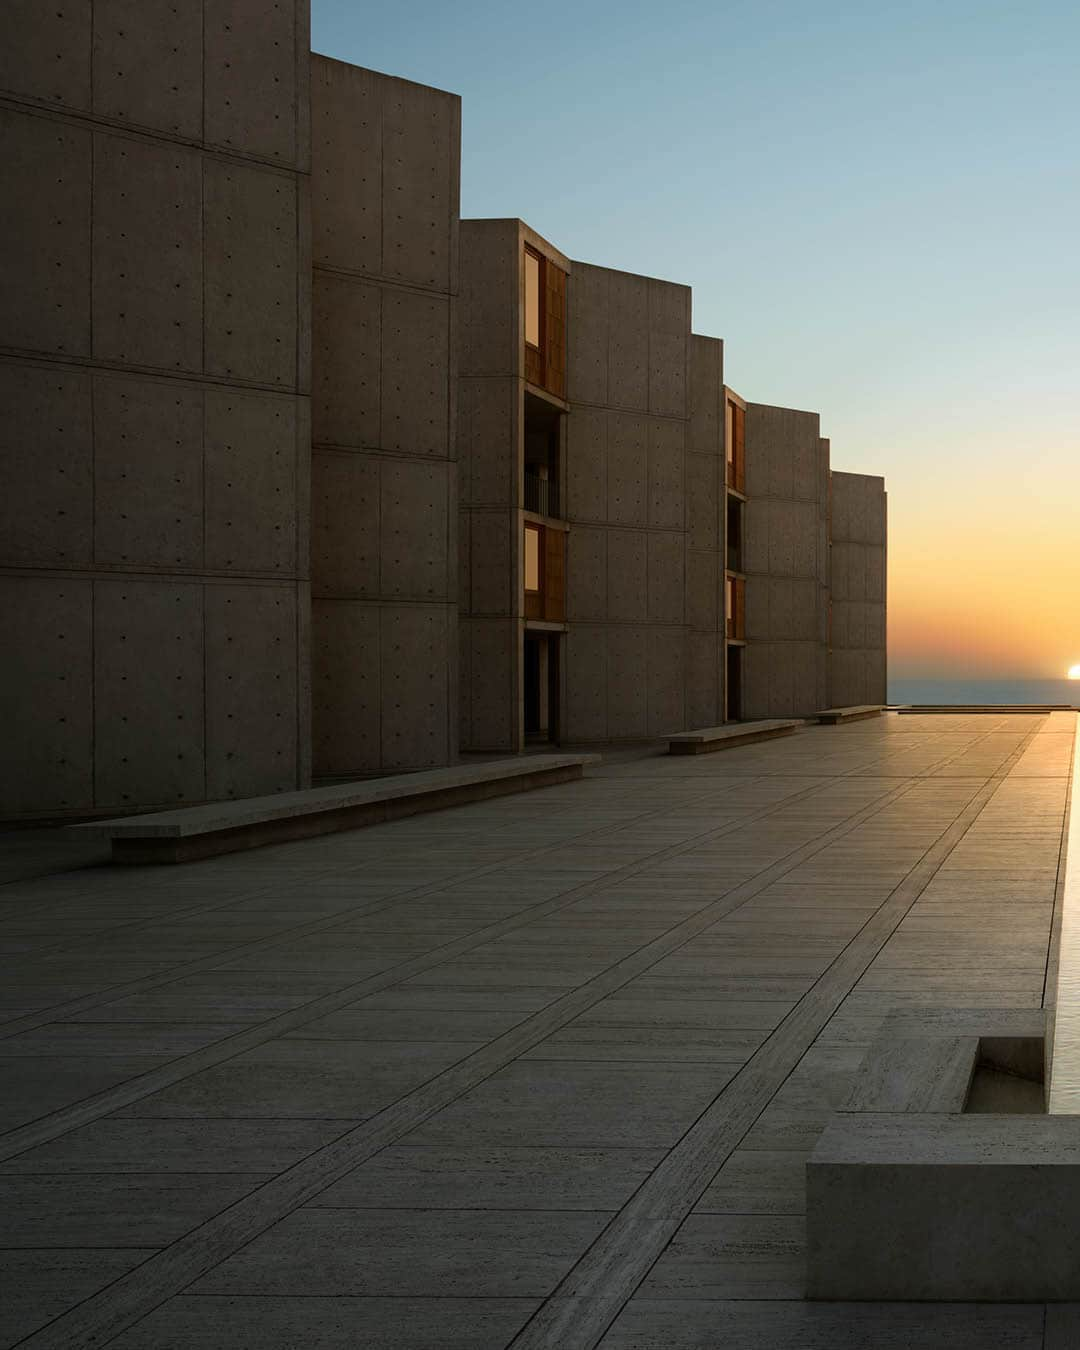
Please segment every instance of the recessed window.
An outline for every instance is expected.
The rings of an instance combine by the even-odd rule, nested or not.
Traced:
[[[538,350],[541,345],[541,258],[535,253],[526,248],[524,257],[525,269],[525,342]]]
[[[526,592],[535,593],[540,592],[540,530],[536,527],[526,525],[524,532],[524,588]]]

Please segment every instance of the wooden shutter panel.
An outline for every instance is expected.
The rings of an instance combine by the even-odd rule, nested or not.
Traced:
[[[735,487],[738,492],[745,493],[745,410],[736,404],[733,410],[734,442],[734,455]]]
[[[739,639],[745,639],[745,580],[740,578],[735,581],[735,637]]]
[[[544,384],[549,391],[559,397],[565,397],[566,383],[566,291],[567,275],[549,261],[545,261],[544,271],[545,277],[545,377]]]
[[[544,617],[549,622],[565,622],[565,534],[560,530],[547,528],[543,531],[544,545]]]

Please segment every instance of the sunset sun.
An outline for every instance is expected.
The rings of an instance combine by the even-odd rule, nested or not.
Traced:
[[[1080,664],[1075,664],[1068,669],[1067,678],[1071,680],[1080,680]]]

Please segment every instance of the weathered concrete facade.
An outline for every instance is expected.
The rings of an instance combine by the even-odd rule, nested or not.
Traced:
[[[555,502],[565,491],[566,400],[527,376],[523,314],[524,290],[523,258],[526,246],[565,277],[572,265],[559,251],[517,219],[465,220],[461,225],[461,301],[459,325],[458,438],[460,461],[459,559],[460,647],[460,718],[462,750],[520,750],[525,738],[522,647],[525,625],[554,634],[564,629],[562,622],[525,618],[523,539],[525,518],[541,520],[540,513],[526,511],[525,486],[526,440],[538,417],[549,428],[555,448]],[[563,531],[557,516],[543,516],[547,529]]]
[[[887,677],[886,629],[887,496],[883,477],[836,472],[832,473],[832,548],[831,552],[832,646],[832,702],[838,705],[884,702]]]
[[[309,54],[307,0],[180,6],[160,0],[41,9],[16,0],[0,54],[0,157],[11,224],[0,242],[0,603],[9,651],[0,678],[7,748],[0,799],[2,816],[115,814],[453,763],[460,752],[517,752],[531,742],[628,743],[740,718],[805,714],[829,703],[884,702],[885,521],[883,480],[833,474],[816,415],[739,402],[737,477],[721,340],[692,334],[690,287],[570,260],[518,219],[459,221],[460,101],[457,96]]]
[[[457,754],[457,541],[454,329],[458,263],[460,101],[457,96],[316,56],[312,57],[313,418],[312,485],[312,610],[314,773],[317,777],[359,775],[451,763]]]
[[[746,501],[745,506],[746,640],[742,716],[749,718],[802,716],[829,705],[827,624],[829,447],[820,435],[819,414],[750,403],[746,407]]]
[[[11,207],[0,246],[0,613],[5,631],[3,815],[111,811],[270,792],[303,784],[308,777],[307,507],[309,443],[308,244],[308,17],[306,0],[254,6],[236,0],[180,6],[162,1],[45,7],[19,0],[6,7],[0,58],[0,192]]]
[[[569,628],[566,661],[566,735],[573,742],[640,740],[685,726],[686,622],[688,591],[685,483],[690,381],[690,288],[575,261],[570,290],[568,481],[567,515],[570,525],[567,578]]]

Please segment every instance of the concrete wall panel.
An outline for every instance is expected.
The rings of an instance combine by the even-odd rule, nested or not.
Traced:
[[[452,598],[447,566],[449,516],[448,509],[448,481],[453,466],[434,463],[415,463],[387,459],[381,463],[380,521],[381,589],[383,596],[445,601]]]
[[[607,590],[608,568],[607,545],[610,531],[576,524],[567,537],[568,560],[567,573],[567,615],[570,622],[602,622],[607,616]]]
[[[88,356],[90,349],[90,235],[91,137],[83,128],[0,108],[0,200],[19,206],[0,215],[0,326],[0,345],[73,356]]]
[[[258,0],[214,0],[204,6],[205,83],[204,87],[205,135],[208,142],[285,165],[306,168],[305,147],[299,143],[297,115],[301,80],[298,63],[309,64],[306,5],[290,0],[278,0],[270,7]]]
[[[388,770],[429,767],[447,763],[450,756],[449,717],[457,711],[449,708],[448,662],[449,612],[446,606],[383,606],[381,611],[382,767]]]
[[[648,544],[648,593],[647,616],[650,623],[685,623],[685,549],[684,536],[679,533],[650,532],[647,536]]]
[[[744,538],[743,543],[743,566],[748,573],[765,573],[769,572],[770,550],[770,539],[774,503],[766,499],[751,499],[744,504],[743,511]]]
[[[648,407],[652,414],[681,418],[685,417],[687,405],[687,335],[653,332],[649,336],[649,386]]]
[[[461,376],[518,375],[520,344],[519,286],[520,266],[518,227],[516,221],[467,220],[461,223],[460,240],[459,369]],[[572,298],[575,275],[568,290]]]
[[[688,360],[690,339],[690,288],[650,278],[649,283],[649,374],[648,407],[653,414],[682,418],[687,417]]]
[[[297,569],[296,492],[296,403],[291,399],[207,388],[205,402],[206,562],[212,568],[289,573]]]
[[[717,551],[720,546],[720,515],[721,505],[720,482],[721,462],[716,456],[694,453],[686,455],[686,513],[688,536],[688,549]]]
[[[205,362],[208,373],[270,385],[295,386],[297,357],[297,191],[295,178],[256,167],[206,160],[204,178],[205,256]]]
[[[787,509],[791,525],[793,547],[792,552],[792,574],[801,577],[818,577],[818,511],[816,502],[795,501],[789,504]]]
[[[202,138],[202,13],[199,5],[168,0],[93,0],[93,98],[95,114],[192,139]]]
[[[313,714],[313,753],[322,776],[372,772],[380,766],[380,663],[379,606],[351,601],[317,599],[313,601],[313,626],[318,638],[313,644],[312,710]]]
[[[747,640],[752,643],[769,641],[771,633],[770,602],[772,586],[771,578],[764,575],[751,575],[746,578],[745,589],[745,635]]]
[[[380,398],[382,327],[382,292],[378,287],[335,275],[316,272],[313,290],[313,438],[316,443],[360,448],[379,445],[381,412]]]
[[[720,593],[719,568],[719,556],[715,553],[687,551],[685,555],[686,565],[686,622],[691,630],[717,632],[719,618],[718,609]]]
[[[208,796],[216,800],[289,790],[297,785],[297,622],[295,588],[271,585],[209,585],[205,589],[206,643],[206,767]]]
[[[643,531],[609,530],[608,534],[607,601],[607,618],[615,622],[641,621],[649,595],[648,572],[648,535]]]
[[[782,717],[790,717],[795,715],[794,681],[794,645],[788,642],[774,643],[766,645],[768,668],[768,700],[769,716]]]
[[[568,352],[568,391],[570,399],[596,405],[608,404],[609,340],[609,272],[604,269],[576,263],[568,285],[568,326],[572,337]]]
[[[648,423],[645,418],[617,413],[609,415],[607,434],[607,520],[614,524],[645,524],[647,517]]]
[[[723,453],[724,420],[723,397],[723,344],[721,340],[693,334],[690,339],[690,378],[689,423],[687,433],[687,448],[695,453],[719,456]]]
[[[799,522],[795,504],[789,500],[770,502],[770,524],[768,546],[768,572],[774,576],[791,576],[794,571],[796,540]]]
[[[605,740],[607,736],[607,694],[609,675],[607,664],[607,629],[579,624],[572,627],[566,636],[566,739],[571,742],[577,741],[592,742]]]
[[[203,347],[202,316],[203,274],[201,200],[202,163],[198,153],[180,146],[134,140],[100,133],[94,139],[93,240],[93,299],[94,355],[99,358],[173,370],[201,370]]]
[[[796,717],[811,714],[823,706],[823,700],[819,689],[817,652],[814,644],[792,644],[793,682],[793,705]]]
[[[685,423],[681,421],[653,419],[648,423],[648,523],[656,527],[679,530],[685,529],[684,480],[685,468]]]
[[[89,580],[7,576],[0,578],[0,626],[5,636],[5,655],[0,667],[0,701],[4,710],[4,772],[0,777],[0,809],[6,815],[89,808],[93,801],[92,760],[92,584]]]
[[[449,390],[447,377],[449,358],[449,303],[439,296],[387,289],[383,294],[381,389],[381,445],[385,448],[416,454],[444,456],[448,453]]]
[[[648,632],[647,672],[648,692],[648,733],[650,737],[662,737],[685,727],[685,657],[683,643],[677,639],[680,635],[658,628],[651,628]]]
[[[472,512],[469,547],[470,591],[467,608],[471,614],[509,616],[515,613],[512,581],[514,574],[511,553],[517,541],[510,512]]]
[[[609,272],[609,287],[608,403],[613,407],[646,412],[649,405],[649,279],[620,272]]]
[[[714,726],[722,722],[722,709],[720,697],[720,674],[723,655],[723,644],[716,634],[689,632],[687,636],[686,699],[686,725],[688,729]]]
[[[791,637],[798,641],[816,642],[822,640],[819,630],[819,621],[821,606],[820,588],[816,580],[799,579],[791,581],[792,606],[791,627]]]
[[[608,415],[604,410],[587,407],[576,407],[567,424],[567,449],[568,513],[574,521],[604,522],[607,518],[607,441]]]
[[[450,222],[458,213],[456,161],[460,123],[460,99],[444,92],[403,81],[386,81],[383,93],[382,218],[383,274],[416,285],[446,290],[451,288],[452,267]]]
[[[203,392],[200,387],[180,382],[96,376],[94,383],[94,551],[96,562],[198,569],[203,561]],[[153,618],[151,609],[144,612],[148,622]],[[108,800],[121,800],[114,793]]]
[[[0,493],[0,561],[69,567],[89,562],[92,554],[92,514],[93,486],[90,377],[85,371],[31,366],[14,361],[0,365]]]
[[[769,639],[775,643],[794,640],[794,599],[791,578],[773,576],[768,579],[769,593]]]
[[[199,582],[96,580],[94,616],[95,805],[123,809],[138,805],[180,805],[205,799],[203,749],[203,587]]]
[[[378,597],[380,587],[379,461],[351,453],[315,451],[312,458],[312,587],[317,596]],[[340,609],[319,607],[316,623],[324,617],[342,631],[339,639],[328,634],[326,643],[340,645],[342,658],[354,652],[358,620]],[[336,677],[328,672],[323,678],[333,683]]]
[[[643,627],[616,626],[607,629],[607,737],[613,740],[648,738],[648,707],[646,674],[648,667],[648,629]]]
[[[463,681],[470,714],[463,731],[463,748],[474,750],[508,750],[518,748],[515,741],[518,697],[516,677],[518,632],[518,621],[509,619],[467,619],[461,625],[463,646],[468,649],[467,674]]]
[[[88,110],[90,105],[91,0],[71,0],[61,5],[47,5],[38,0],[5,0],[3,40],[0,44],[0,89],[70,109]]]
[[[317,267],[322,265],[377,274],[382,270],[382,182],[383,154],[381,76],[312,53],[312,119],[315,148],[312,166],[313,261]]]
[[[459,382],[457,454],[462,467],[461,482],[466,504],[510,506],[513,500],[512,472],[513,460],[508,448],[515,443],[515,407],[517,392],[515,381],[508,377],[463,379]]]

